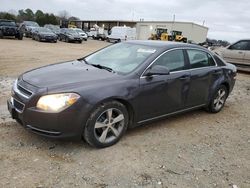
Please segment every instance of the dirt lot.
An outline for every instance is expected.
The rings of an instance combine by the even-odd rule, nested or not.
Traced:
[[[235,88],[232,94],[228,99],[224,109],[219,114],[209,114],[201,110],[191,112],[134,129],[128,131],[121,141],[114,146],[100,150],[89,147],[86,143],[51,140],[35,135],[25,130],[9,117],[6,107],[6,100],[10,94],[10,88],[13,81],[20,73],[35,67],[66,60],[75,59],[109,44],[108,43],[88,40],[82,44],[69,44],[60,42],[56,44],[35,42],[28,38],[21,41],[6,39],[0,41],[0,153],[0,187],[78,187],[203,187],[240,187],[250,187],[250,75],[238,74]]]

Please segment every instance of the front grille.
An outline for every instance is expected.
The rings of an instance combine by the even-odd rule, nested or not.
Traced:
[[[13,99],[13,104],[16,110],[21,113],[22,111],[23,113],[24,107],[25,105],[17,100],[15,99]]]
[[[32,94],[32,92],[19,85],[17,85],[17,89],[22,93],[28,97],[30,97]]]
[[[15,34],[16,32],[17,31],[13,28],[8,28],[7,27],[6,32],[10,34]]]

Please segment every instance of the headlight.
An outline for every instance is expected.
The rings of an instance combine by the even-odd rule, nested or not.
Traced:
[[[62,93],[60,94],[54,94],[42,96],[38,101],[36,107],[39,109],[50,112],[57,112],[61,111],[74,104],[80,97],[78,94],[74,93]]]

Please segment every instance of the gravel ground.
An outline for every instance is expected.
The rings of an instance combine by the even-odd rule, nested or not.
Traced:
[[[10,94],[10,87],[16,77],[21,73],[32,68],[65,60],[75,59],[107,45],[108,43],[90,40],[81,44],[70,44],[59,42],[57,44],[41,43],[26,39],[22,41],[6,39],[0,41],[0,139],[0,187],[56,187],[155,187],[233,187],[244,188],[250,187],[250,82],[250,76],[245,74],[238,74],[236,85],[233,92],[228,99],[224,109],[219,114],[209,114],[202,110],[195,111],[173,117],[130,130],[126,134],[119,143],[111,147],[103,149],[95,149],[80,141],[61,141],[44,138],[28,132],[10,118],[6,108],[6,101]]]

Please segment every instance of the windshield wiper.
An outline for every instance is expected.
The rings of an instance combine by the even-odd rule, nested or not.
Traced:
[[[115,72],[112,68],[108,67],[98,64],[88,64],[91,65],[100,69],[104,69],[110,72],[116,73]],[[85,60],[85,62],[86,62],[86,61]]]

